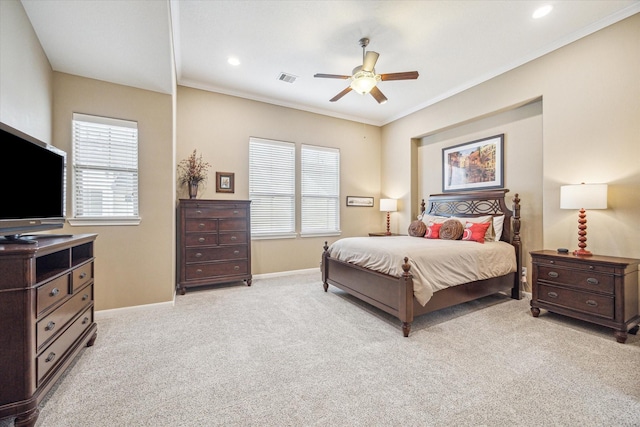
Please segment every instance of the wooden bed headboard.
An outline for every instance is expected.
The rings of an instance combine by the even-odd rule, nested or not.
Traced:
[[[429,195],[427,208],[423,199],[421,205],[421,215],[425,214],[450,217],[474,217],[488,215],[496,216],[505,215],[503,230],[500,240],[520,246],[520,200],[517,192],[513,198],[513,208],[509,209],[505,201],[505,196],[509,189],[498,189],[496,190],[488,190],[435,194]]]

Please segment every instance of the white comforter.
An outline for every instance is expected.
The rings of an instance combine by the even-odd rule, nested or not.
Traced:
[[[472,241],[430,239],[407,236],[390,236],[388,237],[362,237],[344,238],[333,243],[329,248],[329,255],[333,258],[354,264],[389,275],[399,277],[403,272],[401,267],[404,262],[404,257],[408,257],[414,281],[414,295],[420,304],[425,305],[436,291],[453,286],[478,280],[501,276],[517,270],[514,247],[502,241],[480,243]]]

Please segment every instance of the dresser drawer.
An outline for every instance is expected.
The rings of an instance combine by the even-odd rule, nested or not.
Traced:
[[[249,269],[247,260],[237,260],[239,261],[195,264],[190,264],[186,266],[186,280],[195,280],[221,276],[246,275]]]
[[[36,359],[38,387],[48,372],[58,364],[64,357],[65,353],[72,345],[93,322],[93,312],[90,306],[79,318],[75,320],[71,326],[48,347]]]
[[[39,348],[48,341],[59,333],[73,317],[74,317],[85,307],[93,301],[93,285],[89,285],[80,291],[64,304],[59,307],[49,315],[38,321],[36,328],[36,336],[37,348]]]
[[[245,207],[236,208],[224,207],[204,206],[202,207],[193,207],[185,208],[184,213],[186,218],[230,218],[235,217],[242,218],[246,218],[247,214]]]
[[[197,232],[216,231],[218,228],[218,219],[190,219],[185,221],[185,228],[187,232]]]
[[[74,291],[80,288],[91,280],[93,279],[93,263],[91,262],[77,268],[73,272],[73,287]]]
[[[218,241],[217,234],[215,233],[187,233],[185,239],[185,246],[202,246],[217,245]]]
[[[614,298],[609,296],[596,294],[541,284],[538,284],[538,300],[549,304],[553,304],[559,307],[563,307],[609,319],[614,319]]]
[[[612,294],[614,293],[614,276],[590,271],[561,268],[557,268],[552,266],[539,266],[538,273],[538,280],[560,284],[589,291],[594,291]]]
[[[210,248],[188,248],[186,251],[186,260],[188,263],[195,262],[200,262],[220,260],[247,259],[248,249],[246,245],[240,245],[238,246],[222,246]]]
[[[226,232],[224,233],[220,233],[219,238],[219,242],[221,245],[236,244],[247,244],[247,232]]]
[[[219,222],[219,231],[247,231],[247,223],[246,219],[221,219]]]
[[[42,313],[48,308],[65,298],[70,292],[70,274],[65,275],[57,278],[39,287],[37,291],[37,306],[36,310],[38,314]]]

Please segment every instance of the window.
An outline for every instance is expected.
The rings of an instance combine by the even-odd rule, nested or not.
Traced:
[[[73,113],[73,218],[69,221],[72,225],[101,224],[105,223],[132,224],[139,224],[138,189],[138,131],[136,122]]]
[[[249,153],[249,195],[251,202],[251,232],[253,238],[268,237],[295,237],[295,144],[256,138],[250,138]]]
[[[301,235],[331,234],[340,232],[340,211],[339,207],[340,171],[340,153],[338,149],[305,145],[301,146]]]

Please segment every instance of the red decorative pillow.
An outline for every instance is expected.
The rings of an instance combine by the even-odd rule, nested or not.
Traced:
[[[481,243],[484,243],[485,239],[485,234],[491,223],[477,223],[467,222],[464,230],[463,235],[461,240],[474,241]]]
[[[439,239],[439,231],[442,225],[443,224],[430,222],[428,226],[425,234],[424,237],[430,239]]]

